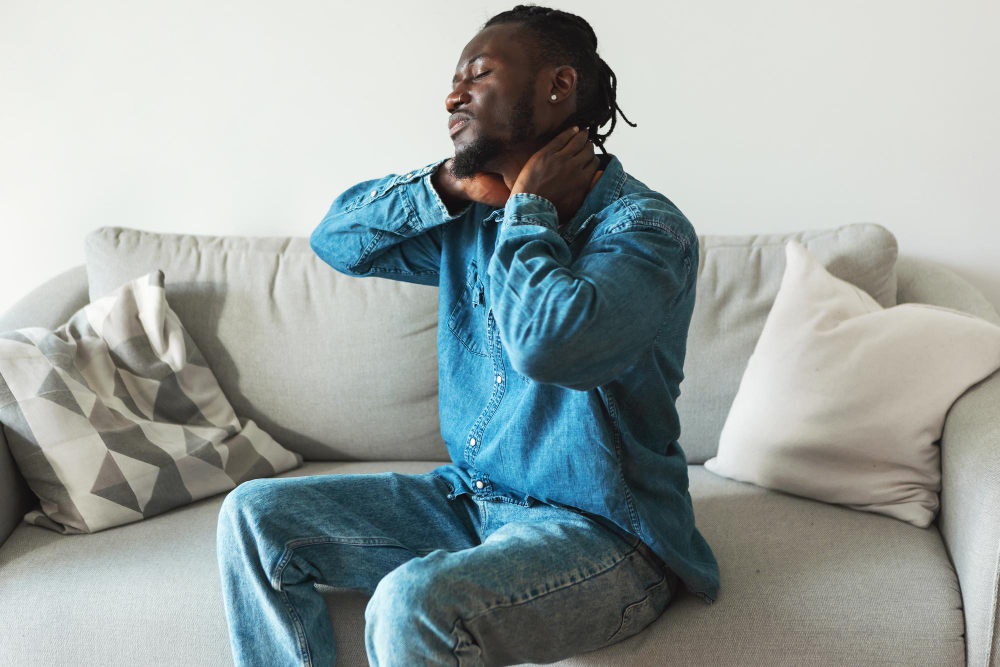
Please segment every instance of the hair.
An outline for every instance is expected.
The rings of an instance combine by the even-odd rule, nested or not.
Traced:
[[[616,102],[617,80],[614,72],[597,52],[597,37],[589,23],[582,17],[559,10],[530,4],[516,6],[512,9],[497,14],[484,23],[480,30],[496,24],[521,23],[527,32],[517,37],[526,47],[532,72],[537,74],[544,66],[571,65],[577,72],[577,109],[555,133],[575,123],[587,129],[595,144],[607,155],[604,143],[614,130],[616,122],[615,109],[619,112],[626,123],[633,127],[638,126],[626,118]],[[602,135],[596,131],[610,120],[611,124],[606,133]]]

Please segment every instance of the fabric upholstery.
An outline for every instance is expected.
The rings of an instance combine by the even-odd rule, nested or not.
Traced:
[[[118,227],[101,227],[85,238],[85,252],[91,298],[97,298],[126,281],[160,267],[165,272],[167,299],[202,352],[238,415],[251,419],[284,446],[310,460],[381,460],[404,459],[449,460],[439,425],[436,339],[437,329],[437,288],[385,280],[360,281],[333,270],[314,254],[306,237],[211,236],[157,233]],[[406,446],[399,446],[404,433]]]
[[[896,304],[895,262],[897,257],[896,239],[888,229],[873,223],[854,223],[834,228],[784,233],[745,235],[699,235],[700,245],[699,271],[695,303],[688,334],[684,376],[676,402],[681,424],[680,442],[689,463],[703,463],[716,454],[720,434],[747,364],[779,288],[785,265],[784,244],[791,239],[798,241],[824,265],[831,274],[855,285],[868,293],[885,308]]]
[[[151,655],[164,664],[174,655],[189,663],[228,664],[222,601],[212,597],[219,583],[206,572],[216,566],[209,556],[215,541],[202,542],[184,532],[199,510],[206,525],[215,525],[217,506],[224,496],[205,499],[174,513],[91,536],[61,536],[19,522],[34,497],[18,473],[0,435],[0,537],[5,538],[15,526],[20,533],[0,547],[0,639],[0,664],[66,664],[114,664],[109,657],[121,656],[122,663],[148,662]],[[707,534],[724,554],[722,598],[705,611],[725,615],[741,628],[729,642],[730,628],[721,619],[709,626],[681,626],[695,638],[675,646],[649,645],[643,633],[619,645],[625,653],[613,659],[607,654],[578,657],[576,665],[711,664],[710,658],[731,650],[728,664],[834,664],[964,664],[959,657],[943,658],[936,649],[918,657],[908,650],[915,635],[917,652],[940,636],[957,637],[937,620],[924,621],[911,633],[911,608],[922,615],[937,608],[934,586],[927,587],[919,577],[936,569],[936,556],[925,563],[917,549],[902,552],[918,564],[898,577],[923,588],[911,598],[890,587],[858,586],[852,594],[839,590],[840,607],[860,607],[867,620],[836,640],[823,614],[829,614],[830,581],[838,575],[849,584],[855,575],[849,562],[807,553],[804,562],[827,576],[821,587],[804,566],[745,584],[755,596],[792,588],[782,614],[774,617],[769,608],[752,603],[751,592],[737,615],[726,611],[734,552],[749,538],[742,555],[754,562],[768,563],[772,553],[760,551],[759,543],[769,536],[760,526],[766,521],[772,531],[789,523],[813,530],[808,521],[788,521],[787,513],[761,517],[759,506],[743,512],[740,495],[708,498],[698,490],[707,473],[699,465],[689,468],[696,509],[708,527],[731,511],[735,516]],[[1000,510],[1000,435],[993,415],[1000,400],[1000,375],[996,374],[966,391],[949,412],[942,439],[943,486],[941,511],[936,522],[960,581],[969,666],[999,667],[997,585],[1000,568],[1000,524],[993,519]],[[901,255],[896,265],[899,277],[899,302],[932,303],[1000,321],[1000,316],[981,293],[961,277],[936,262]],[[0,317],[0,328],[11,329],[30,325],[55,327],[88,301],[85,265],[78,265],[45,282]],[[356,636],[366,596],[340,591],[332,610],[339,637]],[[432,457],[413,470],[405,462],[328,464],[343,472],[428,471],[440,460]],[[78,641],[50,642],[38,620],[57,607],[67,628],[76,626]],[[151,613],[147,589],[189,614],[157,633],[159,618]],[[804,537],[813,550],[850,538],[820,530]],[[108,554],[122,552],[122,545],[146,547],[125,567],[114,568]],[[364,664],[361,644],[345,643],[345,664]],[[70,592],[74,599],[101,600],[99,617],[92,617],[93,607],[62,605]],[[171,521],[172,540],[146,531],[156,521]],[[110,543],[88,541],[121,535],[120,530],[139,530],[139,537]],[[885,648],[882,659],[868,660],[868,638]],[[64,564],[43,582],[35,575],[55,563]],[[24,538],[25,530],[49,537],[45,545]],[[880,558],[869,546],[861,539],[862,556]],[[819,656],[825,647],[854,654],[833,653],[829,660]],[[898,647],[905,652],[895,662],[884,654]],[[747,531],[740,523],[747,515],[756,519]],[[101,633],[107,623],[117,628],[113,637]],[[751,650],[732,646],[741,639],[752,643]],[[804,649],[809,655],[796,663],[797,651]],[[785,630],[790,622],[799,630],[790,636]],[[894,565],[900,561],[894,551],[887,556]],[[952,581],[949,592],[956,595],[960,587]],[[306,465],[302,475],[318,470]],[[755,337],[740,344],[752,347]],[[818,610],[802,616],[801,609]]]
[[[796,240],[786,243],[786,267],[781,286],[746,369],[720,437],[718,454],[704,463],[706,470],[729,478],[862,511],[880,513],[926,529],[938,514],[941,478],[940,439],[946,414],[954,402],[971,386],[1000,368],[1000,326],[958,310],[923,304],[900,304],[884,309],[860,288],[833,276]]]
[[[284,449],[251,420],[240,421],[184,327],[165,299],[164,272],[158,269],[130,281],[83,307],[57,328],[29,327],[0,332],[0,419],[19,469],[40,500],[40,506],[25,514],[24,521],[63,533],[91,533],[147,518],[198,499],[226,491],[247,480],[283,472],[301,464],[302,456]]]
[[[86,268],[83,263],[63,271],[37,286],[0,316],[0,331],[7,331],[32,326],[54,329],[67,320],[71,315],[89,302]],[[0,425],[0,545],[5,540],[24,516],[38,500],[19,471],[10,451],[2,425]]]
[[[719,558],[723,580],[718,601],[710,606],[682,589],[662,617],[638,635],[603,649],[554,664],[620,667],[644,665],[870,665],[964,665],[962,600],[938,531],[721,478],[694,464],[689,471],[696,513]],[[99,665],[169,664],[217,667],[231,663],[215,550],[215,532],[222,494],[147,520],[86,536],[60,536],[35,526],[21,524],[0,551],[0,637],[0,664]],[[369,597],[359,592],[318,586],[327,597],[341,654],[338,667],[367,666],[363,643],[364,607]],[[278,477],[384,471],[427,472],[436,462],[314,462]],[[52,618],[58,618],[60,641],[52,641]]]
[[[968,389],[956,402],[947,415],[941,441],[942,469],[941,509],[936,521],[960,581],[965,613],[968,665],[978,667],[1000,667],[1000,520],[1000,428],[1000,370]],[[970,283],[948,268],[932,261],[902,255],[897,265],[900,303],[924,303],[957,309],[1000,325],[1000,314]]]

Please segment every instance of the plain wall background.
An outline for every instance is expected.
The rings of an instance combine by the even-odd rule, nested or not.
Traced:
[[[83,261],[83,238],[102,224],[179,233],[307,236],[324,216],[336,195],[360,180],[409,171],[452,153],[444,103],[460,52],[487,18],[517,3],[374,2],[354,4],[291,0],[282,3],[94,0],[86,3],[1,0],[0,19],[0,312],[47,278]],[[832,227],[862,220],[882,224],[896,234],[901,253],[935,259],[961,274],[1000,307],[1000,234],[997,187],[1000,182],[1000,39],[1000,4],[992,0],[842,0],[835,2],[684,0],[660,3],[623,1],[540,3],[580,14],[599,35],[599,52],[618,75],[618,105],[637,128],[619,118],[606,148],[620,157],[627,171],[674,201],[702,234],[755,234]]]

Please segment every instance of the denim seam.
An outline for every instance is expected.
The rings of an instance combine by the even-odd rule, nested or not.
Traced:
[[[482,611],[469,617],[459,617],[462,621],[469,622],[495,609],[508,608],[514,607],[537,600],[545,596],[568,587],[579,585],[583,582],[607,572],[621,563],[632,554],[637,552],[637,548],[632,548],[623,554],[609,566],[572,581],[568,581],[556,587],[541,592],[537,595],[526,599],[511,603],[507,602],[492,604]]]
[[[306,667],[312,667],[313,664],[305,635],[304,627],[301,620],[288,599],[287,594],[283,589],[277,591],[283,601],[287,610],[292,618],[296,633],[303,662]]]
[[[494,496],[481,498],[484,500],[491,501],[498,501],[507,502],[512,504],[526,507],[531,506],[525,502],[523,503],[505,496],[499,495]]]
[[[621,430],[619,422],[617,405],[611,392],[607,392],[608,409],[612,422],[614,433],[614,439],[616,458],[619,477],[624,494],[632,525],[640,539],[646,539],[639,520],[632,497],[625,480],[623,470],[621,458]]]
[[[645,596],[641,599],[627,605],[622,613],[622,620],[619,628],[606,641],[604,646],[614,643],[613,641],[622,631],[626,626],[627,620],[636,609],[641,605],[648,603],[650,600],[650,592],[662,586],[666,580],[667,591],[671,592],[671,585],[667,578],[666,572],[660,580],[645,589]]]
[[[342,537],[330,536],[315,536],[317,537],[298,538],[287,541],[282,557],[276,565],[273,574],[269,577],[271,585],[276,590],[281,591],[281,576],[297,547],[332,543],[359,546],[387,546],[405,549],[417,553],[429,553],[434,550],[421,550],[411,549],[397,541],[389,538]]]

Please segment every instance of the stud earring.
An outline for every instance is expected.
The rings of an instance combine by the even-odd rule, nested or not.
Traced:
[[[552,94],[550,97],[550,99],[554,101],[557,99],[557,95],[556,94]]]

